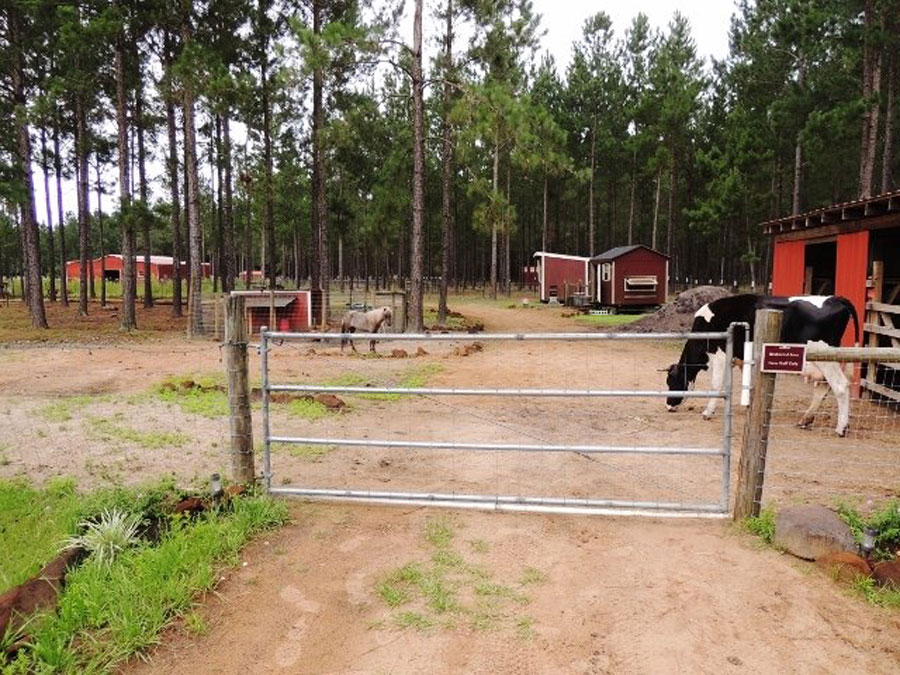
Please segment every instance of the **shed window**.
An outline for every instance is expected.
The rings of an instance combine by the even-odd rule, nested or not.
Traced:
[[[609,282],[611,278],[611,263],[604,263],[601,267],[601,280],[604,282]]]
[[[656,276],[648,275],[642,276],[631,276],[625,278],[625,289],[626,293],[656,293],[658,283]]]

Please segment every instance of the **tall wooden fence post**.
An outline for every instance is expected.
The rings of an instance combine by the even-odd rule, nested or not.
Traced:
[[[760,372],[763,344],[780,341],[782,318],[782,312],[777,310],[758,310],[756,314],[753,347],[754,368],[756,375],[756,381],[752,391],[750,406],[743,432],[734,511],[734,520],[739,521],[749,516],[757,516],[759,512],[765,475],[765,466],[772,405],[776,374]]]
[[[255,473],[249,383],[249,370],[247,346],[248,338],[245,309],[245,298],[240,295],[229,294],[226,298],[225,337],[224,346],[228,391],[230,426],[230,442],[232,477],[235,482],[241,484],[251,484],[255,478]]]

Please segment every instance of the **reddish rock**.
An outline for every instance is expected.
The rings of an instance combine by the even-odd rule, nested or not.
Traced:
[[[429,354],[428,353],[424,348],[420,347],[418,347],[416,353],[416,357],[426,356]]]
[[[900,560],[894,560],[876,564],[873,572],[873,576],[877,583],[882,586],[891,587],[900,590]]]
[[[409,355],[405,350],[401,349],[393,349],[390,355],[394,358],[407,358]]]
[[[242,485],[233,484],[226,487],[225,491],[227,495],[231,498],[236,497],[242,495],[246,493],[246,487]]]
[[[856,554],[848,551],[838,551],[840,552],[827,553],[816,560],[816,564],[830,574],[834,574],[837,580],[843,582],[851,582],[860,576],[867,577],[872,576],[872,570],[869,564],[862,558]]]
[[[189,497],[177,503],[173,510],[173,514],[185,514],[183,513],[192,514],[199,513],[205,509],[205,505],[199,497]]]
[[[194,388],[197,384],[192,380],[184,380],[180,382],[180,387],[185,390],[189,390]]]
[[[342,399],[332,394],[322,393],[324,394],[317,394],[314,398],[315,401],[323,405],[328,409],[337,410],[344,408],[346,404]]]
[[[0,635],[11,634],[22,626],[30,615],[38,611],[45,611],[55,608],[59,593],[64,584],[67,571],[82,561],[86,555],[84,549],[67,549],[40,571],[37,576],[22,584],[8,590],[0,596]]]

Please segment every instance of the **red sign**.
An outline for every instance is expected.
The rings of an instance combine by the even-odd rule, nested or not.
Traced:
[[[763,345],[761,372],[771,373],[791,373],[798,374],[803,372],[806,359],[806,345],[788,344],[769,343]]]

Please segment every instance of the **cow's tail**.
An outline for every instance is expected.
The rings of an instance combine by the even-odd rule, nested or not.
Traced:
[[[857,312],[854,303],[848,300],[847,303],[854,325],[854,342],[857,347],[862,343],[862,336],[860,332],[860,324]]]

